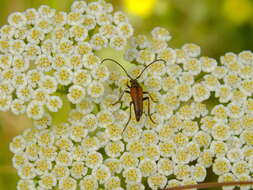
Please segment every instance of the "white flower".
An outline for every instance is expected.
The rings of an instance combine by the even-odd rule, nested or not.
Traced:
[[[201,57],[200,60],[201,66],[203,71],[206,72],[210,72],[214,71],[214,70],[216,67],[218,63],[217,62],[215,59],[207,57]]]
[[[189,44],[184,44],[182,48],[186,53],[189,57],[197,57],[199,56],[201,51],[199,46],[195,44],[191,43],[187,43]]]
[[[89,69],[94,69],[100,62],[100,61],[99,57],[95,56],[95,55],[91,53],[83,56],[83,61],[82,59],[83,63],[83,66]]]
[[[117,28],[120,34],[126,38],[128,38],[132,36],[134,31],[133,27],[128,23],[119,23],[119,26],[118,24]]]
[[[87,91],[89,95],[93,98],[97,98],[102,96],[104,93],[104,87],[102,83],[101,82],[93,81],[93,83],[92,81],[88,87]]]
[[[50,94],[55,92],[57,89],[57,85],[58,85],[57,81],[54,77],[48,76],[44,76],[39,83],[40,88],[44,90]]]
[[[138,63],[144,64],[148,64],[152,62],[155,58],[155,54],[151,51],[147,49],[145,50],[141,50],[139,51],[136,59]]]
[[[164,159],[160,159],[158,162],[158,172],[162,174],[163,175],[168,176],[172,174],[173,174],[174,166],[174,165],[173,161],[170,160],[166,158],[162,158]]]
[[[18,181],[17,188],[19,190],[31,190],[35,189],[35,182],[32,180],[24,180],[22,179]]]
[[[59,42],[59,46],[58,44],[57,50],[60,54],[69,55],[73,52],[74,49],[73,42],[65,38],[64,38]]]
[[[74,179],[79,179],[83,177],[81,176],[85,176],[87,172],[87,168],[85,167],[84,163],[80,161],[77,161],[72,163],[70,172],[72,177],[76,178]]]
[[[238,57],[240,62],[244,64],[251,64],[253,60],[253,53],[251,51],[245,50],[247,51],[243,51],[239,53]]]
[[[37,119],[43,118],[42,117],[44,113],[44,109],[41,103],[40,103],[36,101],[33,101],[28,104],[26,112],[27,112],[28,117],[29,117],[36,120]]]
[[[141,173],[140,169],[134,168],[128,168],[123,172],[123,176],[125,177],[127,183],[140,183],[141,181]]]
[[[218,175],[224,174],[229,172],[231,170],[231,166],[229,161],[225,158],[221,158],[223,157],[219,158],[215,159],[215,160],[212,167],[214,173]]]
[[[128,18],[123,12],[119,11],[118,11],[114,13],[114,20],[115,24],[125,23],[128,22]]]
[[[77,181],[71,177],[66,177],[62,178],[59,182],[59,188],[62,189],[75,190],[77,186]]]
[[[106,38],[99,34],[94,34],[96,35],[93,35],[90,41],[91,47],[95,50],[99,50],[106,47],[108,42]]]
[[[242,150],[238,148],[233,148],[229,150],[228,149],[227,156],[227,157],[230,161],[235,163],[243,159],[243,157]]]
[[[69,85],[72,81],[72,78],[73,74],[70,68],[66,67],[61,67],[61,68],[56,71],[58,72],[55,72],[55,76],[59,84],[65,85]]]
[[[108,68],[104,65],[101,65],[97,66],[93,71],[92,69],[92,74],[93,78],[98,80],[101,81],[106,81],[109,77],[109,73]]]
[[[74,104],[76,104],[80,103],[85,96],[85,89],[83,87],[76,85],[74,85],[69,88],[69,92],[67,96],[70,101]]]
[[[96,22],[95,17],[94,17],[90,15],[84,15],[83,18],[83,22],[85,26],[88,30],[91,30],[95,28],[96,26]]]
[[[153,189],[155,190],[164,188],[167,182],[167,178],[163,175],[159,174],[155,174],[155,175],[148,177],[148,182],[149,188],[150,186],[152,190]]]
[[[85,1],[74,1],[71,6],[71,11],[76,12],[81,12],[82,13],[86,10],[87,4]]]
[[[101,153],[95,151],[93,152],[88,153],[87,157],[86,158],[86,165],[90,168],[94,169],[99,167],[102,164],[103,160],[103,155],[102,157]]]
[[[151,33],[153,38],[158,38],[160,40],[169,41],[171,38],[171,36],[169,32],[164,28],[159,27],[155,27],[152,31]]]
[[[42,175],[40,180],[39,181],[40,188],[41,187],[46,189],[53,188],[55,185],[56,187],[57,181],[56,177],[52,174],[48,173],[46,173]]]
[[[18,171],[18,175],[23,179],[33,179],[36,175],[34,165],[30,163],[27,163],[23,165]]]
[[[0,110],[3,111],[8,111],[10,109],[12,102],[12,97],[10,96],[6,96],[8,95],[3,94],[1,98],[0,96]]]
[[[112,158],[119,157],[124,150],[124,144],[120,141],[117,141],[113,142],[109,142],[105,147],[105,151],[108,156]]]
[[[118,50],[123,50],[127,43],[125,36],[123,38],[123,35],[119,36],[120,35],[115,36],[117,35],[113,36],[110,38],[110,46],[115,49]]]
[[[50,96],[48,99],[46,104],[48,109],[49,109],[49,111],[53,112],[57,112],[62,106],[63,103],[60,97],[56,96]]]
[[[88,34],[88,31],[84,26],[80,25],[75,25],[71,27],[70,30],[70,37],[75,37],[73,38],[77,41],[83,41],[87,38]]]
[[[9,24],[13,26],[18,28],[24,26],[26,23],[26,18],[24,14],[20,12],[16,12],[12,13],[9,15],[8,20]]]
[[[108,167],[104,165],[101,165],[100,167],[94,170],[93,169],[93,174],[97,179],[99,182],[103,184],[104,183],[111,177],[111,173]]]
[[[85,190],[89,189],[94,190],[98,188],[98,182],[96,178],[92,175],[88,175],[86,176],[80,181],[79,186],[81,190]]]
[[[192,87],[193,93],[193,97],[195,101],[200,102],[201,102],[209,98],[210,96],[210,92],[208,88],[203,84],[196,84]]]

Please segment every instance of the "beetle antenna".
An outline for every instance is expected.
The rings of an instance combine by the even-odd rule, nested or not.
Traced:
[[[101,63],[101,64],[106,61],[111,61],[115,63],[121,67],[129,78],[132,79],[133,79],[128,73],[122,65],[115,60],[110,58],[105,58],[107,59],[103,59]]]
[[[145,67],[142,71],[136,78],[136,79],[140,78],[144,71],[151,65],[159,61],[161,61],[165,63],[166,63],[166,61],[162,59],[159,59],[155,60],[146,66]]]
[[[233,186],[248,185],[252,185],[253,183],[253,181],[232,181],[230,182],[217,182],[203,183],[192,185],[187,185],[174,187],[163,189],[164,190],[182,190],[195,188],[200,189],[204,189],[217,187],[228,186]]]

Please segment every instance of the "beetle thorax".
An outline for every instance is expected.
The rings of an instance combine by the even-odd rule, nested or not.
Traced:
[[[140,86],[137,80],[135,79],[131,79],[130,81],[132,89],[133,88],[140,87]]]

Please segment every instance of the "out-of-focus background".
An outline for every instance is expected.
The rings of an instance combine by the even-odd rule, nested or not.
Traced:
[[[242,50],[253,50],[253,0],[107,0],[111,2],[116,10],[123,10],[128,14],[135,29],[135,33],[149,33],[152,28],[156,26],[161,26],[166,28],[170,31],[173,38],[170,43],[172,47],[181,47],[184,43],[191,42],[195,43],[201,46],[202,50],[202,54],[213,57],[217,59],[226,52],[232,51],[237,53]],[[18,178],[15,171],[11,165],[11,161],[12,155],[9,151],[9,143],[13,137],[19,134],[26,128],[31,127],[31,122],[24,117],[17,117],[7,113],[0,113],[0,190],[12,190],[16,189],[16,183]],[[0,0],[0,25],[6,24],[8,14],[15,11],[23,11],[28,8],[32,7],[36,8],[43,4],[46,4],[59,10],[68,11],[73,0]]]

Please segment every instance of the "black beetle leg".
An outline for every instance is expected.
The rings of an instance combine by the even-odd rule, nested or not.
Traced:
[[[145,97],[144,96],[143,101],[147,100],[148,102],[148,115],[150,119],[152,122],[152,123],[156,124],[156,123],[152,118],[150,112],[150,101],[149,97]]]
[[[110,105],[115,105],[120,102],[125,92],[126,93],[130,93],[130,91],[126,90],[125,90],[121,93],[120,98],[114,103]]]

